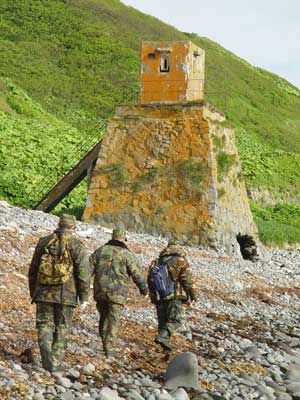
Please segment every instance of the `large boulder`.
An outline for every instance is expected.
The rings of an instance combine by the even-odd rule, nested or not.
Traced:
[[[170,362],[167,369],[165,376],[165,387],[168,389],[174,390],[180,387],[196,389],[199,389],[198,380],[198,364],[197,357],[191,352],[186,352],[175,356]]]

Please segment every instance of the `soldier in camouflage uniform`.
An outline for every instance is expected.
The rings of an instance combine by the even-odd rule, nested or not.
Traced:
[[[149,285],[151,302],[156,306],[158,321],[158,335],[155,340],[155,342],[161,345],[166,351],[171,351],[171,347],[169,339],[172,334],[180,331],[183,322],[182,313],[182,302],[196,301],[197,297],[197,293],[192,273],[188,262],[184,256],[177,240],[170,240],[166,248],[162,250],[159,256],[159,260],[154,260],[149,267],[149,274],[152,267],[160,260],[165,263],[167,263],[169,273],[172,279],[175,283],[175,291],[168,296],[162,299],[157,299],[157,293],[151,290],[151,286],[148,273],[148,281]]]
[[[67,338],[71,325],[73,310],[79,300],[81,304],[87,304],[91,275],[91,269],[89,265],[88,255],[84,246],[73,234],[76,226],[76,221],[75,217],[64,213],[60,218],[58,227],[52,234],[40,239],[36,247],[31,263],[29,271],[29,288],[32,301],[36,303],[36,324],[38,332],[38,341],[42,359],[42,364],[45,369],[52,372],[61,370],[61,364],[64,356]],[[40,282],[39,268],[41,264],[42,258],[47,252],[53,242],[51,250],[54,254],[60,254],[68,248],[69,259],[73,264],[70,268],[70,275],[64,284],[47,285]]]
[[[144,296],[148,294],[148,289],[147,284],[142,275],[140,266],[134,254],[130,252],[125,243],[126,237],[125,230],[116,228],[112,233],[112,239],[93,253],[90,258],[90,262],[94,269],[94,296],[100,316],[99,327],[99,334],[102,340],[103,348],[107,358],[113,358],[116,354],[116,345],[118,333],[118,326],[122,310],[127,300],[128,293],[130,286],[130,279],[131,277],[139,289],[140,293]]]

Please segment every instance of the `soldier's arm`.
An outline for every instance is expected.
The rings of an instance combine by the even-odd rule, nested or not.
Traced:
[[[97,250],[93,252],[89,258],[90,267],[93,273],[94,273],[97,263],[97,252],[98,254]]]
[[[43,253],[43,250],[41,244],[41,239],[40,239],[35,249],[30,265],[28,273],[29,290],[31,299],[34,295],[34,293],[36,285],[38,270],[40,259]]]
[[[153,260],[150,265],[149,267],[147,279],[147,282],[149,290],[149,295],[151,302],[155,304],[157,300],[157,293],[152,290],[151,289],[150,276],[150,272],[152,268],[156,263],[156,260]]]
[[[126,257],[126,264],[128,275],[131,276],[134,282],[139,289],[140,293],[144,295],[148,294],[148,286],[143,276],[140,271],[141,271],[141,268],[135,256],[135,255],[130,252],[127,252]]]
[[[74,265],[75,275],[77,288],[77,292],[80,302],[83,302],[88,300],[89,291],[91,278],[92,276],[93,270],[89,262],[89,259],[87,251],[81,241],[77,239],[73,239],[71,242],[71,248],[70,248],[73,261]]]
[[[192,299],[190,300],[196,300],[197,298],[197,291],[192,271],[187,260],[182,257],[177,261],[180,262],[180,270],[178,278],[188,296]]]

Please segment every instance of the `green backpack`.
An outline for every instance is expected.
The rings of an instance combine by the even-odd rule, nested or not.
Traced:
[[[72,236],[68,235],[61,235],[61,244],[58,237],[54,232],[53,236],[48,243],[44,253],[41,258],[38,270],[38,274],[37,278],[39,283],[43,285],[60,285],[65,283],[70,280],[73,274],[73,261],[70,252],[68,248],[68,239]],[[62,249],[60,252],[60,244]]]

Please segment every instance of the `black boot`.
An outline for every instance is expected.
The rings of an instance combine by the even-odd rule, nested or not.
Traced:
[[[156,343],[161,345],[165,351],[171,351],[172,349],[171,345],[169,341],[170,334],[169,333],[167,330],[161,330],[155,340]]]

